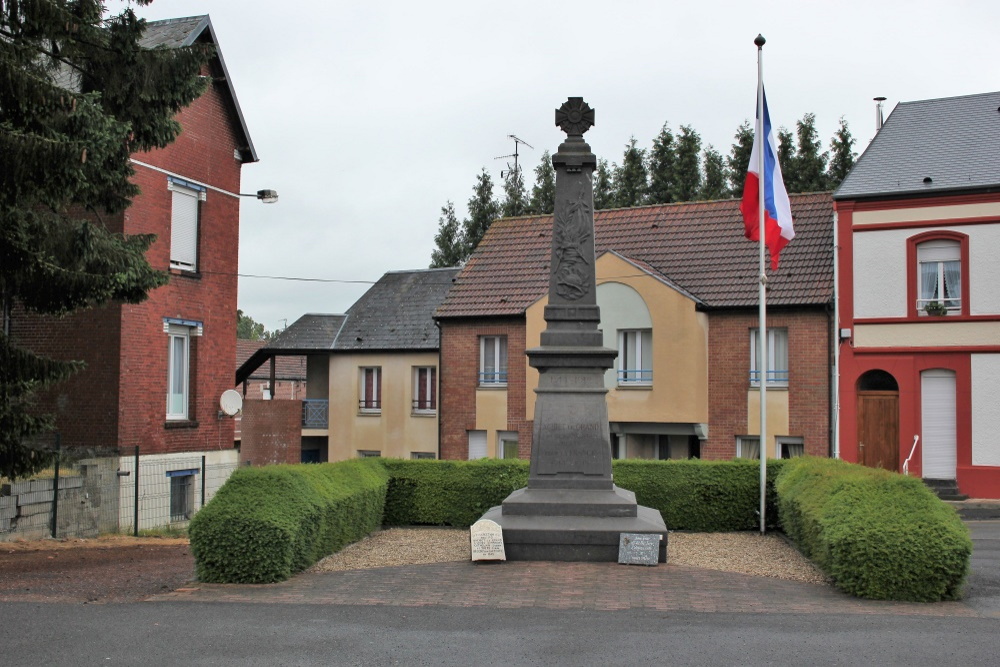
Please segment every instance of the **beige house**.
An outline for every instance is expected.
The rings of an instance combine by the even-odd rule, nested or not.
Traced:
[[[290,355],[306,356],[307,376],[307,396],[302,401],[302,420],[295,436],[285,439],[302,450],[299,457],[286,456],[284,460],[319,462],[369,456],[401,458],[438,458],[439,334],[432,315],[444,299],[458,268],[388,272],[344,314],[307,314],[291,325],[276,339],[256,352],[237,372],[238,385],[268,359]],[[267,401],[253,404],[253,410],[267,410]],[[244,443],[254,437],[244,425]]]

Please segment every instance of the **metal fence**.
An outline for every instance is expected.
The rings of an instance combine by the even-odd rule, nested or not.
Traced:
[[[142,456],[139,446],[129,450],[80,448],[61,448],[58,434],[49,434],[31,443],[33,448],[52,457],[53,467],[33,479],[4,484],[0,491],[0,541],[14,537],[29,539],[44,537],[95,537],[100,534],[117,532],[138,535],[140,531],[167,528],[184,528],[195,513],[208,502],[237,466],[236,461],[208,463],[205,456],[198,453]]]

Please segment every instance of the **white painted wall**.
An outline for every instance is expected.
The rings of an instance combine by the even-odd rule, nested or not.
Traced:
[[[855,318],[905,317],[907,313],[906,304],[907,287],[906,282],[906,258],[907,238],[923,230],[907,229],[854,233],[854,314]]]
[[[1000,397],[1000,354],[974,354],[971,358],[972,465],[977,466],[1000,466],[1000,411],[997,404],[997,397]]]
[[[1000,224],[963,226],[959,231],[969,234],[970,311],[970,315],[983,315],[1000,314]]]

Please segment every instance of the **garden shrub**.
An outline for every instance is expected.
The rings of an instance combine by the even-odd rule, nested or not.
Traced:
[[[201,581],[220,583],[269,583],[283,580],[348,544],[363,537],[381,525],[388,479],[385,469],[378,460],[350,460],[329,464],[283,465],[237,469],[210,502],[191,520],[189,531],[197,575]]]
[[[785,532],[796,544],[800,550],[830,576],[835,586],[847,593],[863,598],[930,602],[959,599],[969,566],[972,544],[968,531],[955,510],[942,501],[919,479],[832,459],[802,458],[788,462],[776,481],[780,519]]]

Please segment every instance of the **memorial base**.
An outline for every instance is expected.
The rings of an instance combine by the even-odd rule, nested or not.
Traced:
[[[654,533],[662,536],[659,551],[659,562],[666,563],[667,528],[658,510],[635,504],[634,492],[614,487],[610,490],[540,490],[528,488],[515,491],[499,506],[491,508],[482,518],[494,521],[502,527],[506,560],[618,562],[621,533]]]

